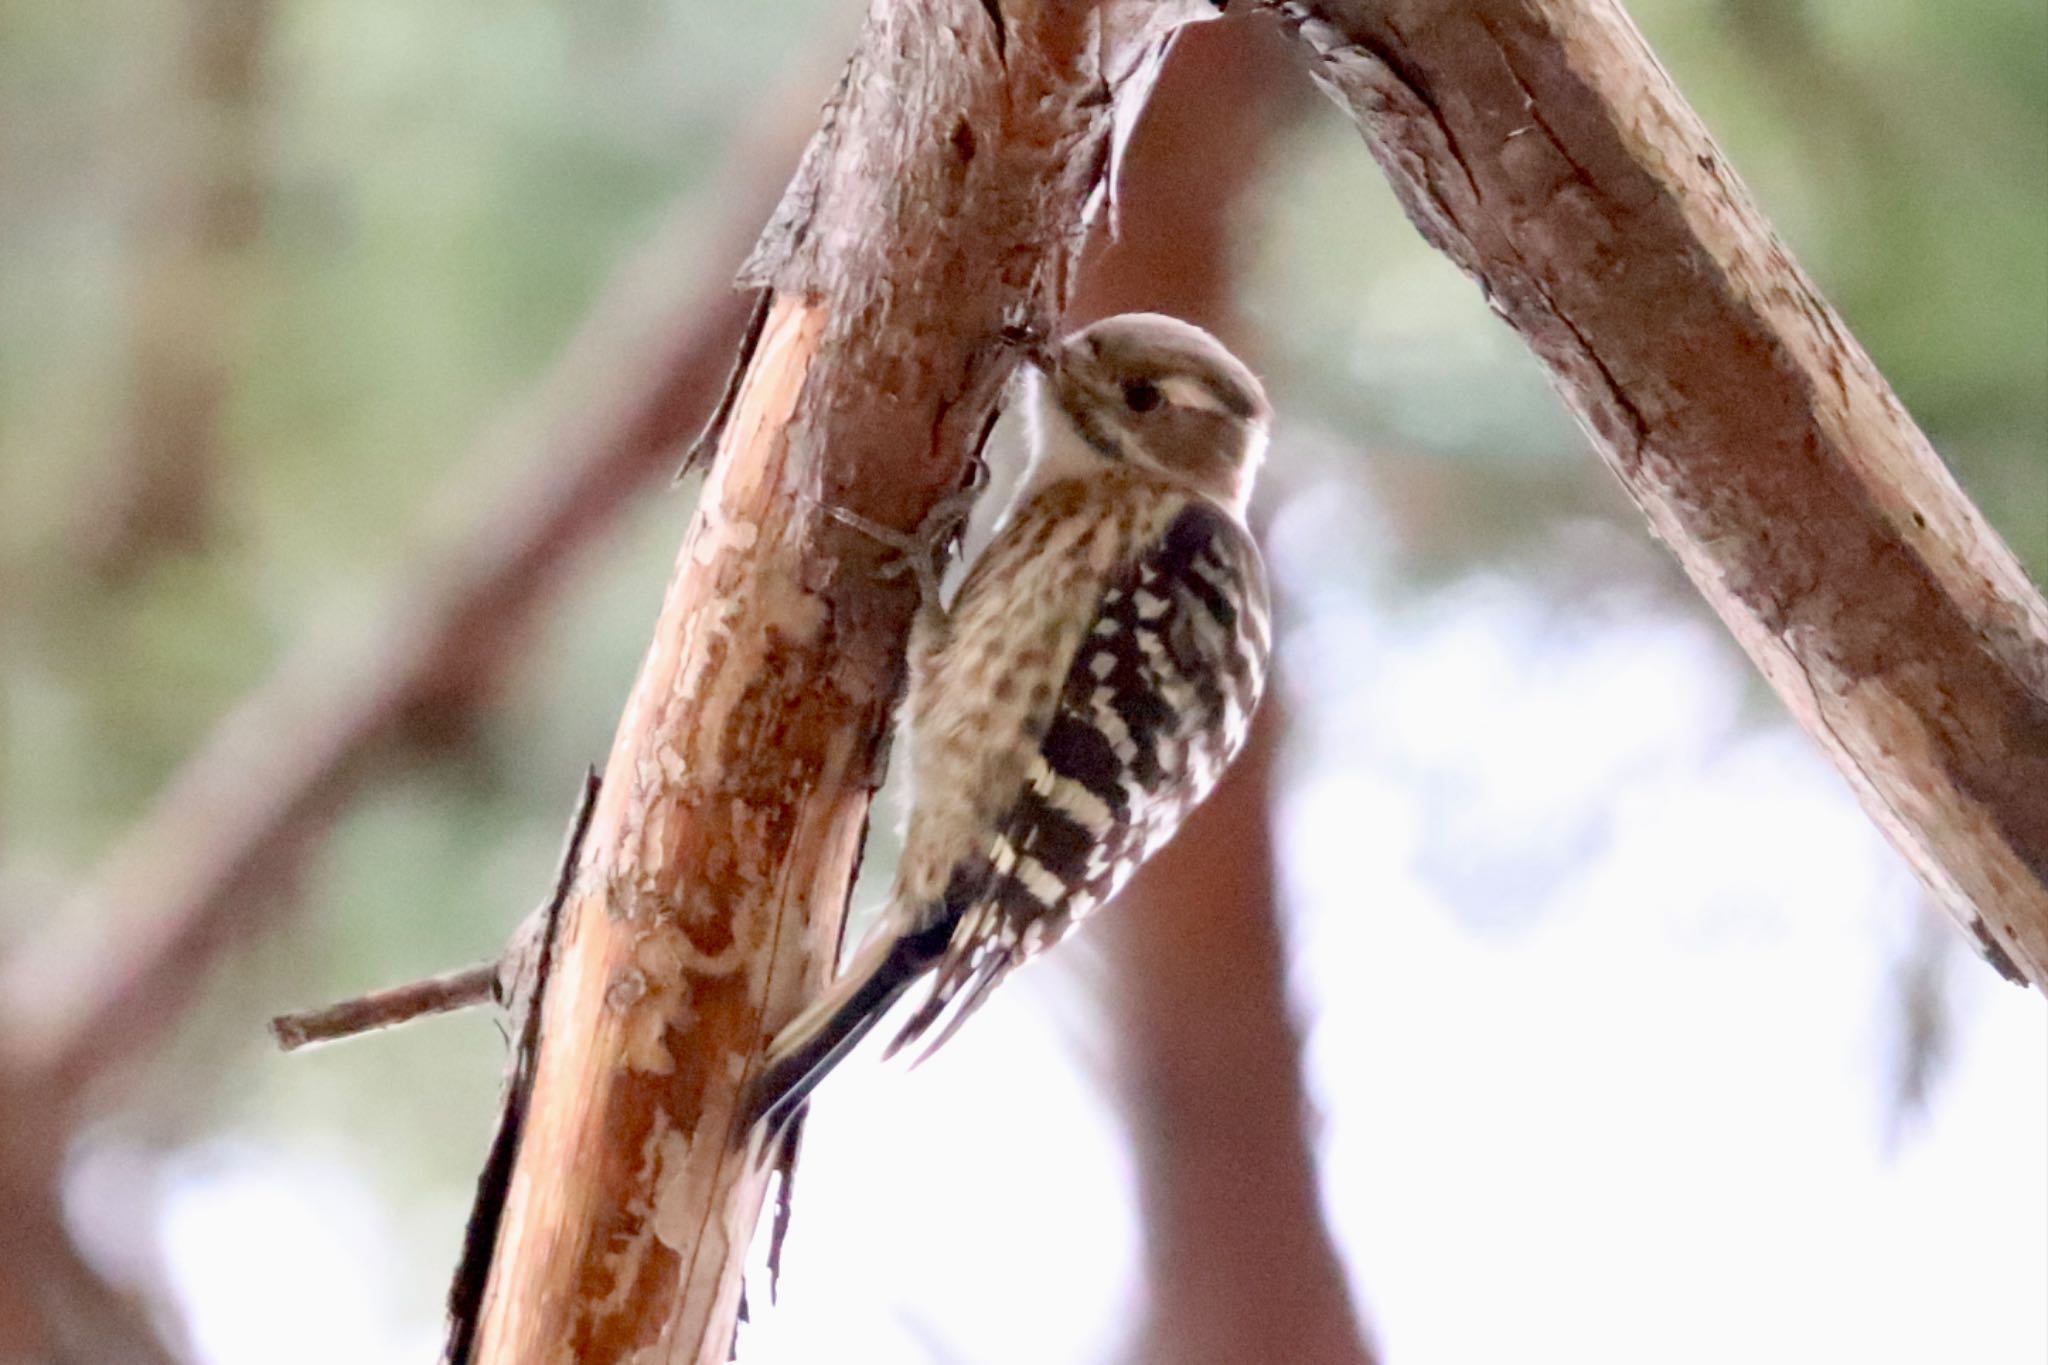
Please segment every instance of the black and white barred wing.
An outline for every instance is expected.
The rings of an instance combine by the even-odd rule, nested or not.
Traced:
[[[1237,519],[1202,499],[1191,499],[1162,532],[1105,583],[1092,623],[1078,646],[1044,734],[967,905],[962,906],[928,1000],[909,1019],[891,1051],[923,1037],[943,1015],[947,1022],[929,1048],[941,1045],[1010,969],[1059,939],[1074,922],[1112,897],[1208,793],[1242,745],[1264,683],[1270,640],[1267,590],[1258,551]]]

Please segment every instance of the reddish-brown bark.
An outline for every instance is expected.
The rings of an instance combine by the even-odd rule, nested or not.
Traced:
[[[84,1341],[82,1360],[153,1360],[149,1318],[81,1259],[59,1214],[59,1183],[72,1128],[88,1111],[85,1092],[171,1037],[186,1008],[211,984],[215,968],[295,906],[291,871],[397,739],[421,726],[456,724],[504,673],[535,612],[638,494],[666,479],[712,406],[747,318],[748,299],[729,290],[722,267],[675,269],[684,253],[664,234],[647,257],[622,270],[541,390],[534,416],[480,447],[468,478],[505,486],[506,446],[523,447],[503,503],[441,561],[401,577],[409,596],[354,663],[308,651],[248,695],[196,752],[81,895],[72,912],[126,925],[110,951],[56,962],[30,948],[8,970],[44,1009],[10,998],[20,1017],[5,1032],[7,1092],[33,1100],[0,1107],[0,1180],[21,1216],[0,1243],[0,1356],[12,1342]],[[730,264],[770,203],[765,185],[736,206],[724,252],[702,253]]]
[[[309,651],[288,663],[238,705],[199,748],[68,911],[109,926],[110,947],[59,957],[31,945],[7,963],[10,1018],[0,1040],[0,1090],[22,1102],[0,1103],[0,1181],[18,1218],[0,1238],[0,1353],[58,1361],[164,1361],[171,1355],[128,1290],[103,1280],[73,1244],[61,1214],[61,1179],[73,1128],[108,1095],[85,1093],[174,1035],[186,1008],[209,988],[215,968],[294,907],[293,870],[395,740],[459,725],[503,675],[536,610],[640,492],[665,480],[713,404],[747,315],[747,299],[730,291],[726,274],[772,201],[769,174],[793,162],[797,130],[774,118],[737,151],[748,168],[721,246],[682,250],[688,207],[644,256],[620,271],[519,420],[481,443],[464,480],[504,492],[467,538],[408,574],[382,631],[366,637],[360,658]],[[234,82],[247,76],[238,53],[204,48],[206,80]],[[247,19],[222,12],[259,0],[196,0],[216,18]]]

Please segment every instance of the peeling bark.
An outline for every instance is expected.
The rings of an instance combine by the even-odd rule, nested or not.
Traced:
[[[1999,969],[2048,990],[2048,605],[1964,494],[1857,343],[1768,226],[1720,152],[1615,0],[1305,0],[1275,6],[1296,26],[1318,82],[1353,115],[1419,231],[1480,283],[1491,304],[1541,358],[1603,457],[1795,717],[1846,775],[1868,811]]]
[[[292,871],[383,758],[409,738],[461,724],[503,679],[536,611],[640,493],[658,484],[712,404],[748,311],[718,263],[737,260],[773,200],[771,176],[793,164],[803,128],[787,128],[772,94],[761,127],[735,150],[728,231],[704,247],[692,203],[615,275],[558,362],[512,422],[483,439],[462,478],[501,493],[465,539],[394,577],[406,588],[357,656],[303,651],[245,697],[200,746],[65,914],[110,926],[109,939],[74,958],[31,946],[5,962],[7,1019],[0,1029],[0,1097],[33,1096],[31,1103],[0,1103],[0,1204],[22,1213],[0,1234],[0,1359],[149,1360],[148,1316],[86,1264],[57,1213],[64,1158],[75,1126],[108,1100],[106,1086],[174,1033],[179,1016],[214,983],[217,966],[296,907]]]
[[[801,168],[743,278],[774,293],[732,404],[647,657],[621,720],[543,1008],[540,1056],[473,1359],[492,1362],[723,1362],[731,1348],[744,1258],[770,1172],[731,1116],[762,1043],[829,974],[901,669],[914,590],[877,582],[887,552],[819,511],[825,501],[904,528],[964,479],[1015,356],[1005,332],[1047,327],[1062,309],[1087,210],[1102,188],[1119,101],[1140,99],[1161,43],[1206,4],[932,2],[877,5]]]

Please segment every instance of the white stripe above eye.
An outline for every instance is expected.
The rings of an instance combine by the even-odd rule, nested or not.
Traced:
[[[1227,414],[1229,410],[1205,384],[1187,375],[1177,375],[1158,380],[1157,386],[1163,396],[1174,406],[1186,409],[1195,409]]]

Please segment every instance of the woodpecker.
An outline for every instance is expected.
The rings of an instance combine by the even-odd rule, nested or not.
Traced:
[[[904,714],[912,788],[904,846],[891,898],[874,932],[823,996],[773,1038],[743,1116],[782,1129],[825,1075],[913,985],[930,985],[887,1051],[929,1038],[925,1055],[943,1044],[1011,970],[1056,944],[1076,922],[1111,898],[1209,792],[1245,740],[1263,685],[1270,642],[1268,597],[1261,558],[1245,523],[1245,509],[1267,441],[1271,410],[1255,375],[1204,329],[1155,313],[1110,317],[1032,355],[1027,402],[1032,458],[1008,513],[946,610],[938,608],[931,572],[913,642]]]

